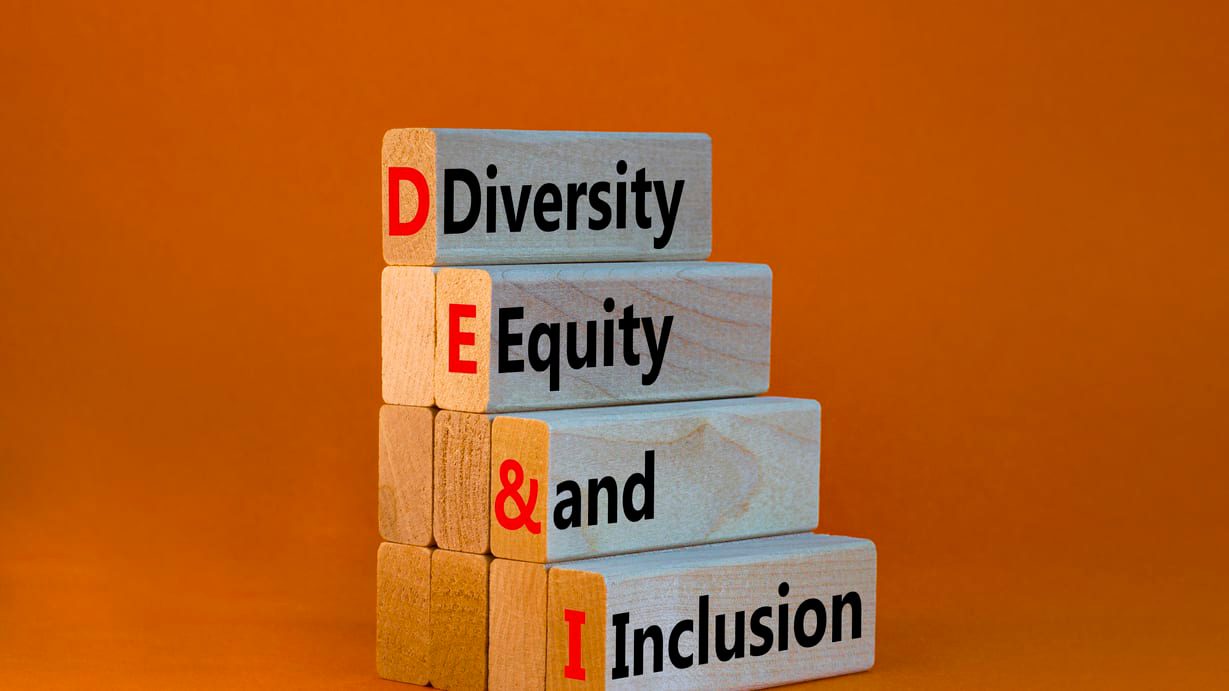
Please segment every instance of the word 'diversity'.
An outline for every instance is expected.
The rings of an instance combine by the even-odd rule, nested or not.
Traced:
[[[392,265],[447,265],[597,261],[706,259],[711,249],[711,141],[703,134],[605,133],[435,129],[397,129],[386,132],[382,153],[382,178],[385,260]]]

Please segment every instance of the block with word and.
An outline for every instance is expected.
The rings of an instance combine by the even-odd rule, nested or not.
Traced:
[[[694,262],[627,263],[503,266],[440,269],[436,274],[434,311],[425,308],[421,277],[404,273],[421,267],[386,267],[383,316],[385,401],[393,404],[426,405],[466,412],[499,412],[756,395],[767,391],[769,376],[772,273],[766,265]],[[427,396],[422,364],[432,362],[431,396]]]
[[[414,128],[388,130],[382,144],[383,255],[389,265],[443,265],[706,259],[711,250],[711,140],[705,134],[569,132]]]
[[[820,454],[820,405],[813,400],[761,397],[506,414],[495,417],[490,430],[490,545],[494,556],[532,562],[550,562],[812,530],[818,522]]]
[[[569,562],[552,566],[496,560],[491,569],[492,636],[489,657],[491,670],[507,669],[520,688],[574,689],[589,688],[687,688],[742,689],[778,685],[866,670],[874,663],[876,584],[876,549],[868,540],[804,533]],[[540,610],[544,590],[547,609]]]

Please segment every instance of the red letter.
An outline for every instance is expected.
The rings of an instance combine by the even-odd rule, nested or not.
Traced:
[[[586,671],[582,664],[581,657],[581,627],[585,622],[586,617],[585,612],[568,609],[564,609],[564,618],[568,625],[568,662],[564,669],[564,678],[585,681],[586,677]]]
[[[461,318],[476,318],[476,306],[471,304],[449,304],[449,364],[447,369],[451,372],[473,374],[477,372],[476,361],[461,359],[460,346],[471,346],[475,344],[475,336],[473,332],[461,331],[460,322]]]
[[[408,167],[390,167],[388,169],[388,216],[390,236],[410,236],[419,231],[425,223],[430,203],[427,183],[422,173],[416,169]],[[407,222],[403,222],[400,217],[400,184],[403,180],[413,184],[417,192],[417,211],[414,217]]]

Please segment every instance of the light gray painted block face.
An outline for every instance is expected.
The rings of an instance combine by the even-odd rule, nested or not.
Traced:
[[[805,533],[561,563],[549,570],[547,688],[569,688],[580,664],[591,686],[612,689],[745,689],[766,687],[866,670],[874,664],[877,563],[875,546],[868,540]]]
[[[437,276],[435,402],[441,408],[474,412],[501,412],[744,396],[765,393],[769,383],[772,272],[765,265],[707,262],[636,263],[505,266],[442,269]]]
[[[497,506],[491,511],[491,549],[495,556],[533,562],[552,562],[813,530],[818,520],[820,452],[820,405],[814,400],[762,397],[507,414],[496,417],[492,431],[492,448],[498,463],[513,459],[523,482],[536,483],[539,489],[534,505],[524,509],[540,531],[534,534],[523,522],[499,523]],[[498,466],[491,477],[493,487],[501,487]]]
[[[385,259],[390,264],[453,265],[706,259],[711,252],[711,141],[705,134],[568,132],[444,129],[405,129],[386,132],[382,156],[383,227]]]

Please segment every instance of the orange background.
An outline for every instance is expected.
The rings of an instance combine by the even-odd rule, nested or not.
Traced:
[[[1226,673],[1229,344],[1229,12],[1224,5],[1106,3],[847,7],[858,3],[671,6],[619,2],[607,7],[344,2],[323,6],[7,3],[0,29],[0,224],[0,378],[0,687],[397,687],[374,678],[374,578],[379,366],[379,144],[385,128],[409,126],[708,131],[714,139],[715,259],[769,262],[775,270],[773,393],[820,398],[824,406],[822,529],[873,538],[880,547],[879,663],[872,672],[821,684],[825,688],[1223,685]]]

